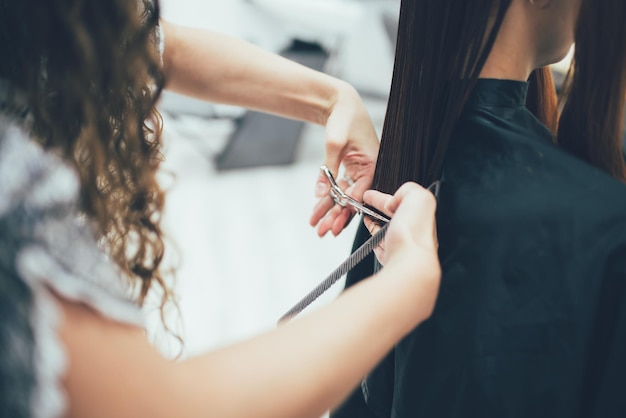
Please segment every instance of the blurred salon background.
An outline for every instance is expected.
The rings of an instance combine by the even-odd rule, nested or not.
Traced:
[[[171,241],[169,262],[177,268],[176,290],[179,297],[179,313],[170,308],[169,323],[185,342],[183,348],[162,328],[155,304],[148,307],[150,334],[165,355],[188,357],[203,351],[219,347],[274,327],[278,318],[333,270],[349,253],[356,226],[356,220],[338,237],[319,238],[308,221],[316,200],[312,191],[324,156],[324,128],[226,106],[218,106],[165,93],[160,106],[164,119],[164,162],[162,181],[169,190],[164,222]],[[392,72],[399,0],[161,0],[164,19],[177,23],[227,33],[348,81],[361,92],[380,136]],[[313,309],[335,297],[344,286],[341,281],[314,304]],[[567,61],[553,67],[559,80],[567,67]]]
[[[308,221],[316,200],[313,191],[320,165],[324,162],[324,128],[226,106],[218,106],[165,92],[160,107],[164,120],[164,157],[162,182],[169,189],[164,220],[171,242],[169,262],[177,267],[175,287],[179,298],[180,315],[170,308],[169,323],[184,340],[183,358],[248,337],[276,326],[277,319],[329,274],[349,253],[356,226],[356,220],[338,237],[319,238]],[[163,17],[171,22],[227,33],[349,81],[361,92],[380,134],[392,72],[395,29],[399,0],[161,0]],[[165,354],[171,356],[179,354],[179,344],[161,326],[155,303],[148,306],[149,329],[155,342]],[[338,283],[310,308],[313,309],[337,296],[344,283]]]

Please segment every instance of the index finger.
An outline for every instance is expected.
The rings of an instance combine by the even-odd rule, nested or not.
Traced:
[[[432,205],[433,210],[436,205],[436,200],[433,193],[416,183],[412,182],[408,182],[403,184],[389,200],[387,204],[389,210],[391,210],[394,214],[403,200],[409,196],[419,199],[421,204],[428,204]],[[434,205],[431,204],[434,202]]]
[[[367,205],[371,206],[380,211],[391,217],[396,210],[391,211],[388,207],[388,205],[392,198],[392,196],[375,190],[368,190],[363,194],[364,201]]]

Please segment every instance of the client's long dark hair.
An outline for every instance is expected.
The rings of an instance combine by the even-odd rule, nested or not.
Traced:
[[[626,2],[622,0],[583,0],[575,35],[576,45],[574,59],[568,77],[567,100],[560,121],[558,135],[558,142],[561,147],[588,162],[606,171],[616,178],[626,182],[626,168],[621,137],[623,129],[626,94]]]
[[[390,95],[374,182],[374,188],[391,194],[403,183],[410,180],[427,185],[439,176],[451,134],[491,50],[504,17],[512,0],[403,0],[401,4],[395,64]],[[537,116],[552,129],[555,125],[556,107],[556,93],[549,69],[542,69],[533,74],[529,91],[529,105]]]

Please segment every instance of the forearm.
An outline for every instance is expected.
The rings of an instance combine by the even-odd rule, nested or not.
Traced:
[[[431,313],[439,272],[425,269],[423,264],[414,260],[398,264],[390,263],[375,279],[365,281],[347,291],[337,300],[325,307],[251,340],[180,363],[173,363],[162,358],[147,342],[141,330],[109,321],[82,305],[59,301],[64,311],[60,334],[64,342],[70,365],[63,380],[70,400],[68,416],[114,417],[127,418],[139,416],[193,418],[206,416],[237,418],[319,417],[327,410],[339,404],[371,368],[408,332]]]
[[[351,288],[331,304],[251,340],[180,363],[167,362],[148,344],[141,330],[110,321],[81,304],[58,300],[64,312],[58,332],[65,345],[69,366],[64,377],[64,383],[70,400],[68,416],[111,417],[196,417],[207,416],[241,418],[319,417],[324,411],[337,405],[401,338],[432,313],[442,273],[436,255],[434,214],[436,204],[433,196],[415,183],[402,186],[393,197],[371,191],[365,201],[393,216],[385,241],[386,266],[378,275]],[[368,228],[377,229],[370,222]]]
[[[319,124],[325,124],[329,112],[341,91],[348,91],[352,88],[348,84],[320,72],[315,71],[241,40],[205,30],[193,29],[162,22],[165,35],[164,69],[166,77],[166,88],[186,95],[213,102],[235,105]]]
[[[406,281],[393,281],[399,276],[407,277],[406,264],[402,266],[388,266],[374,279],[350,289],[332,304],[311,314],[292,321],[265,335],[206,356],[188,361],[181,365],[180,372],[188,382],[188,399],[182,403],[191,409],[201,410],[220,405],[227,410],[213,410],[215,416],[243,417],[319,417],[328,409],[338,405],[376,363],[407,333],[430,314],[431,302],[422,303],[415,295],[432,293],[432,289],[408,289]],[[424,282],[415,280],[415,286],[422,286]],[[222,376],[218,379],[207,376],[209,372],[213,376]]]

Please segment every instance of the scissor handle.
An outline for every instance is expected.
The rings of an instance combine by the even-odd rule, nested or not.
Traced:
[[[335,180],[335,179],[333,175],[328,167],[324,165],[323,164],[320,168],[320,169],[329,181],[331,188],[336,190],[341,194],[345,194],[339,187]]]

